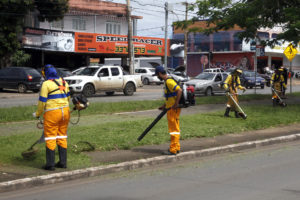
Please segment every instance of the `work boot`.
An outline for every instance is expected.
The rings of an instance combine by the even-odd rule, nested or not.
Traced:
[[[67,168],[67,149],[62,147],[58,145],[59,159],[59,163],[58,161],[55,165],[55,167],[60,168]]]
[[[169,150],[167,151],[162,152],[163,155],[178,155],[175,153],[170,152],[170,150]]]
[[[235,111],[235,116],[236,118],[240,118],[240,116],[238,112],[239,111]]]
[[[224,117],[229,117],[230,108],[228,107],[227,107],[225,112]]]
[[[46,170],[53,171],[55,170],[54,163],[55,165],[55,150],[50,150],[50,149],[46,147],[46,164],[43,168]]]
[[[275,99],[272,99],[273,105],[273,107],[276,107],[277,105],[277,99],[273,98]]]

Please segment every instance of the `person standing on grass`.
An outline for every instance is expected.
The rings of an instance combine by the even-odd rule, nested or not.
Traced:
[[[162,153],[165,155],[175,155],[179,153],[180,151],[180,129],[179,118],[181,110],[178,106],[182,94],[182,90],[175,80],[172,78],[168,77],[168,76],[165,70],[162,66],[158,66],[155,70],[155,74],[152,76],[157,76],[159,79],[164,81],[165,83],[164,95],[165,97],[165,104],[158,108],[161,110],[166,109],[168,109],[167,113],[168,127],[169,132],[171,139],[169,150],[165,152]]]
[[[231,96],[232,97],[228,96],[228,100],[225,113],[224,115],[225,117],[229,117],[229,113],[231,110],[235,112],[235,117],[239,119],[239,115],[238,110],[231,97],[238,103],[238,98],[237,89],[239,89],[244,91],[247,89],[241,85],[239,76],[242,74],[242,70],[236,68],[226,79],[224,83],[224,88]]]
[[[272,75],[271,82],[271,86],[277,93],[280,97],[282,95],[282,91],[285,90],[286,90],[286,86],[285,82],[284,77],[282,74],[284,70],[281,68],[277,67]],[[276,106],[279,102],[279,97],[274,93],[276,92],[272,91],[272,98],[273,106]],[[282,101],[281,104],[282,106]]]
[[[44,123],[44,133],[46,145],[46,164],[43,168],[46,170],[55,170],[55,167],[62,168],[67,168],[67,130],[70,118],[69,104],[70,96],[69,88],[68,83],[58,76],[55,68],[51,65],[46,65],[42,70],[42,74],[46,80],[43,83],[41,88],[37,111],[33,113],[33,116],[39,118],[43,113]],[[55,154],[56,144],[58,144],[59,158],[59,162],[55,164]]]

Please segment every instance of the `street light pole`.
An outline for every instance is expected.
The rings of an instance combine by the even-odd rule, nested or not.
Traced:
[[[167,69],[167,46],[168,30],[168,10],[169,12],[168,6],[168,2],[165,2],[165,42],[164,49],[165,47],[164,52],[164,68]]]
[[[133,53],[132,49],[133,51],[132,38],[132,26],[131,13],[130,4],[130,0],[127,0],[127,14],[128,30],[128,39],[127,37],[128,43],[128,49],[127,47],[128,51],[129,63],[129,68],[130,74],[134,74],[133,57],[132,55]]]
[[[188,43],[188,31],[186,28],[184,31],[184,63],[185,71],[187,71],[187,53],[188,47],[187,49]],[[185,22],[187,22],[188,18],[188,3],[186,2],[182,3],[185,4],[186,8],[185,13]]]

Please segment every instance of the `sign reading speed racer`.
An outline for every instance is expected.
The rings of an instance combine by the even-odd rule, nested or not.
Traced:
[[[88,53],[98,53],[121,54],[128,54],[128,49],[127,36],[125,35],[98,34],[96,33],[83,33],[75,32],[75,52]],[[138,55],[164,56],[164,39],[160,38],[146,37],[133,36],[134,53]]]

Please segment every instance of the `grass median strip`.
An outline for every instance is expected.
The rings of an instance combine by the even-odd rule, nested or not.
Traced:
[[[86,154],[75,152],[74,145],[81,141],[85,141],[89,142],[95,146],[97,151],[106,151],[124,149],[130,149],[137,146],[167,143],[169,138],[166,119],[164,118],[157,124],[141,142],[137,142],[137,138],[148,125],[152,122],[153,118],[135,116],[124,121],[108,121],[100,124],[75,126],[70,126],[68,133],[70,138],[68,139],[69,149],[68,162],[70,169],[74,169],[92,166],[90,159]],[[248,116],[247,120],[232,118],[223,118],[223,111],[203,114],[197,114],[181,116],[181,127],[182,139],[186,139],[196,137],[211,137],[231,133],[239,133],[245,131],[262,129],[300,122],[300,105],[290,105],[284,109],[279,107],[274,109],[272,106],[260,105],[256,106],[245,106],[244,109]],[[34,168],[40,168],[45,161],[45,148],[43,143],[39,145],[40,150],[36,156],[36,159],[30,161],[24,160],[21,156],[21,152],[27,149],[40,135],[36,131],[17,135],[0,137],[0,164],[3,166],[13,166],[24,169],[31,170]],[[100,117],[98,120],[101,121]]]
[[[91,103],[89,107],[80,114],[84,116],[98,114],[105,114],[123,112],[136,111],[153,109],[157,108],[163,104],[163,100],[151,100],[147,101],[135,101],[113,102],[95,102]],[[32,113],[36,110],[36,106],[26,106],[22,107],[0,108],[0,123],[20,121],[33,120]],[[213,96],[209,97],[196,97],[196,105],[211,104],[215,104],[224,103],[228,100],[226,96]],[[259,95],[249,94],[247,95],[241,95],[239,98],[240,101],[246,101],[257,100],[270,99],[270,95]],[[300,93],[294,93],[290,96],[300,96]],[[73,113],[74,117],[77,113]]]

